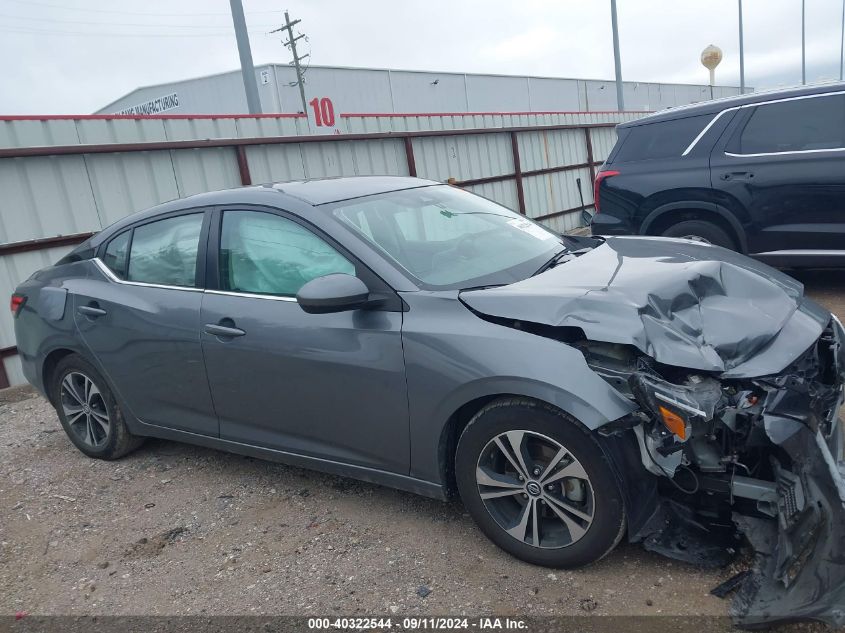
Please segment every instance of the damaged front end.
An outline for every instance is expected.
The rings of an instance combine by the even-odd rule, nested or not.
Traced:
[[[506,286],[461,292],[461,301],[480,317],[578,347],[593,370],[638,407],[634,413],[598,427],[626,490],[630,540],[642,542],[646,548],[692,563],[720,565],[728,563],[746,538],[757,550],[755,569],[735,585],[734,615],[740,624],[751,625],[791,619],[818,619],[845,626],[845,484],[841,475],[842,431],[838,411],[842,404],[845,336],[841,322],[804,295],[802,285],[787,275],[737,253],[689,241],[642,237],[607,237],[572,253],[572,258],[540,274]]]
[[[843,402],[843,374],[845,370],[845,331],[834,317],[811,347],[776,375],[748,378],[680,368],[659,363],[630,345],[582,341],[576,343],[594,371],[639,405],[638,411],[599,430],[604,435],[634,432],[643,466],[656,477],[658,491],[649,511],[632,521],[630,537],[654,551],[692,563],[727,564],[741,543],[741,533],[756,550],[755,568],[738,582],[731,612],[739,625],[750,626],[786,620],[817,619],[839,627],[845,625],[845,484],[842,474],[842,430],[838,412]]]

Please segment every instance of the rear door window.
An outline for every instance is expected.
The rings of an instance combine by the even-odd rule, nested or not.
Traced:
[[[829,96],[798,99],[757,106],[739,136],[731,144],[729,151],[741,154],[774,153],[798,151],[833,149],[845,147],[845,95],[833,95]]]
[[[680,157],[684,151],[713,118],[715,114],[706,114],[627,128],[627,135],[614,159],[614,163],[666,158],[675,157]]]
[[[196,213],[173,217],[138,226],[134,229],[129,256],[127,279],[133,281],[174,286],[195,287],[200,234],[202,229],[204,213]]]

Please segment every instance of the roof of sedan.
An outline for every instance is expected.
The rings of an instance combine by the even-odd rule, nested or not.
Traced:
[[[275,189],[315,206],[366,196],[406,189],[442,184],[434,181],[411,177],[391,176],[358,176],[284,182],[272,185]]]
[[[666,109],[633,121],[622,123],[618,127],[622,128],[631,127],[698,115],[713,114],[729,108],[733,108],[775,100],[821,94],[840,92],[845,91],[845,83],[839,82],[828,83],[784,89],[770,90],[723,98]]]
[[[220,205],[262,203],[272,204],[272,196],[278,196],[280,201],[282,194],[314,206],[389,192],[444,184],[436,181],[402,176],[355,176],[283,182],[221,190],[197,194],[163,203],[156,206],[130,215],[107,227],[91,238],[90,243],[95,247],[128,225],[166,213],[186,209]]]

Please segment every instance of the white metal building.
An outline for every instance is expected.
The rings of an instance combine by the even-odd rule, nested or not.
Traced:
[[[610,111],[616,109],[615,83],[610,81],[543,77],[317,66],[311,66],[306,73],[306,100],[330,98],[336,112],[355,113],[414,113]],[[97,114],[238,114],[248,112],[240,70],[170,83],[141,87],[103,107]],[[651,111],[711,99],[711,87],[702,85],[649,83],[626,81],[624,85],[625,107],[631,111]],[[294,69],[286,64],[271,64],[255,68],[263,113],[294,113],[302,110]],[[738,87],[717,86],[712,88],[712,99],[739,94]]]

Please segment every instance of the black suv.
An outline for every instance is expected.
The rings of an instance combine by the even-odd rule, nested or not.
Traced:
[[[592,234],[621,235],[640,234],[695,239],[731,248],[780,267],[845,266],[845,84],[840,83],[740,96],[672,109],[618,126],[618,141],[596,177],[594,191],[596,212],[591,221]]]

